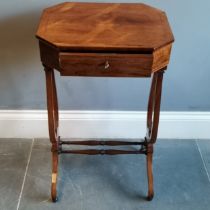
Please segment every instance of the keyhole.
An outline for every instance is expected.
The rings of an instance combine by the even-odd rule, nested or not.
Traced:
[[[107,69],[110,67],[108,60],[107,62],[106,60],[104,68]]]

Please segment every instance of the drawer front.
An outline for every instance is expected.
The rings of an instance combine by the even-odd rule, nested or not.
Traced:
[[[60,71],[61,75],[66,76],[90,76],[113,77],[148,77],[151,75],[152,61],[152,54],[105,54],[97,53],[99,54],[91,53],[60,53],[59,56],[60,67]]]

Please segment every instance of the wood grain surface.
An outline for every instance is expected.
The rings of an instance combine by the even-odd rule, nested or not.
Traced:
[[[37,37],[40,39],[50,43],[63,50],[74,51],[97,51],[120,52],[125,51],[147,53],[152,52],[157,49],[173,42],[174,40],[167,18],[164,12],[144,4],[131,3],[74,3],[64,3],[44,10],[37,33]]]

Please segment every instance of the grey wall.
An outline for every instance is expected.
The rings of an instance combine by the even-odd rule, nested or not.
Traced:
[[[163,91],[162,110],[169,111],[210,111],[210,11],[210,0],[204,0],[200,1],[194,0],[146,0],[141,2],[147,3],[160,8],[167,12],[176,40],[173,48],[171,60],[168,70],[165,76]],[[39,60],[38,46],[34,36],[42,9],[46,7],[63,1],[50,0],[46,1],[38,0],[32,0],[28,1],[20,0],[7,1],[1,0],[0,3],[0,109],[46,109],[44,73]],[[60,106],[63,109],[116,110],[145,110],[150,80],[146,79],[80,78],[65,78],[57,77]]]

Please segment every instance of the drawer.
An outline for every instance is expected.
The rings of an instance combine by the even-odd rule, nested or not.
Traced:
[[[66,76],[80,76],[117,77],[147,77],[151,76],[151,73],[153,58],[152,54],[115,54],[89,53],[68,53],[60,52],[59,55],[59,59],[60,71],[61,75]]]

